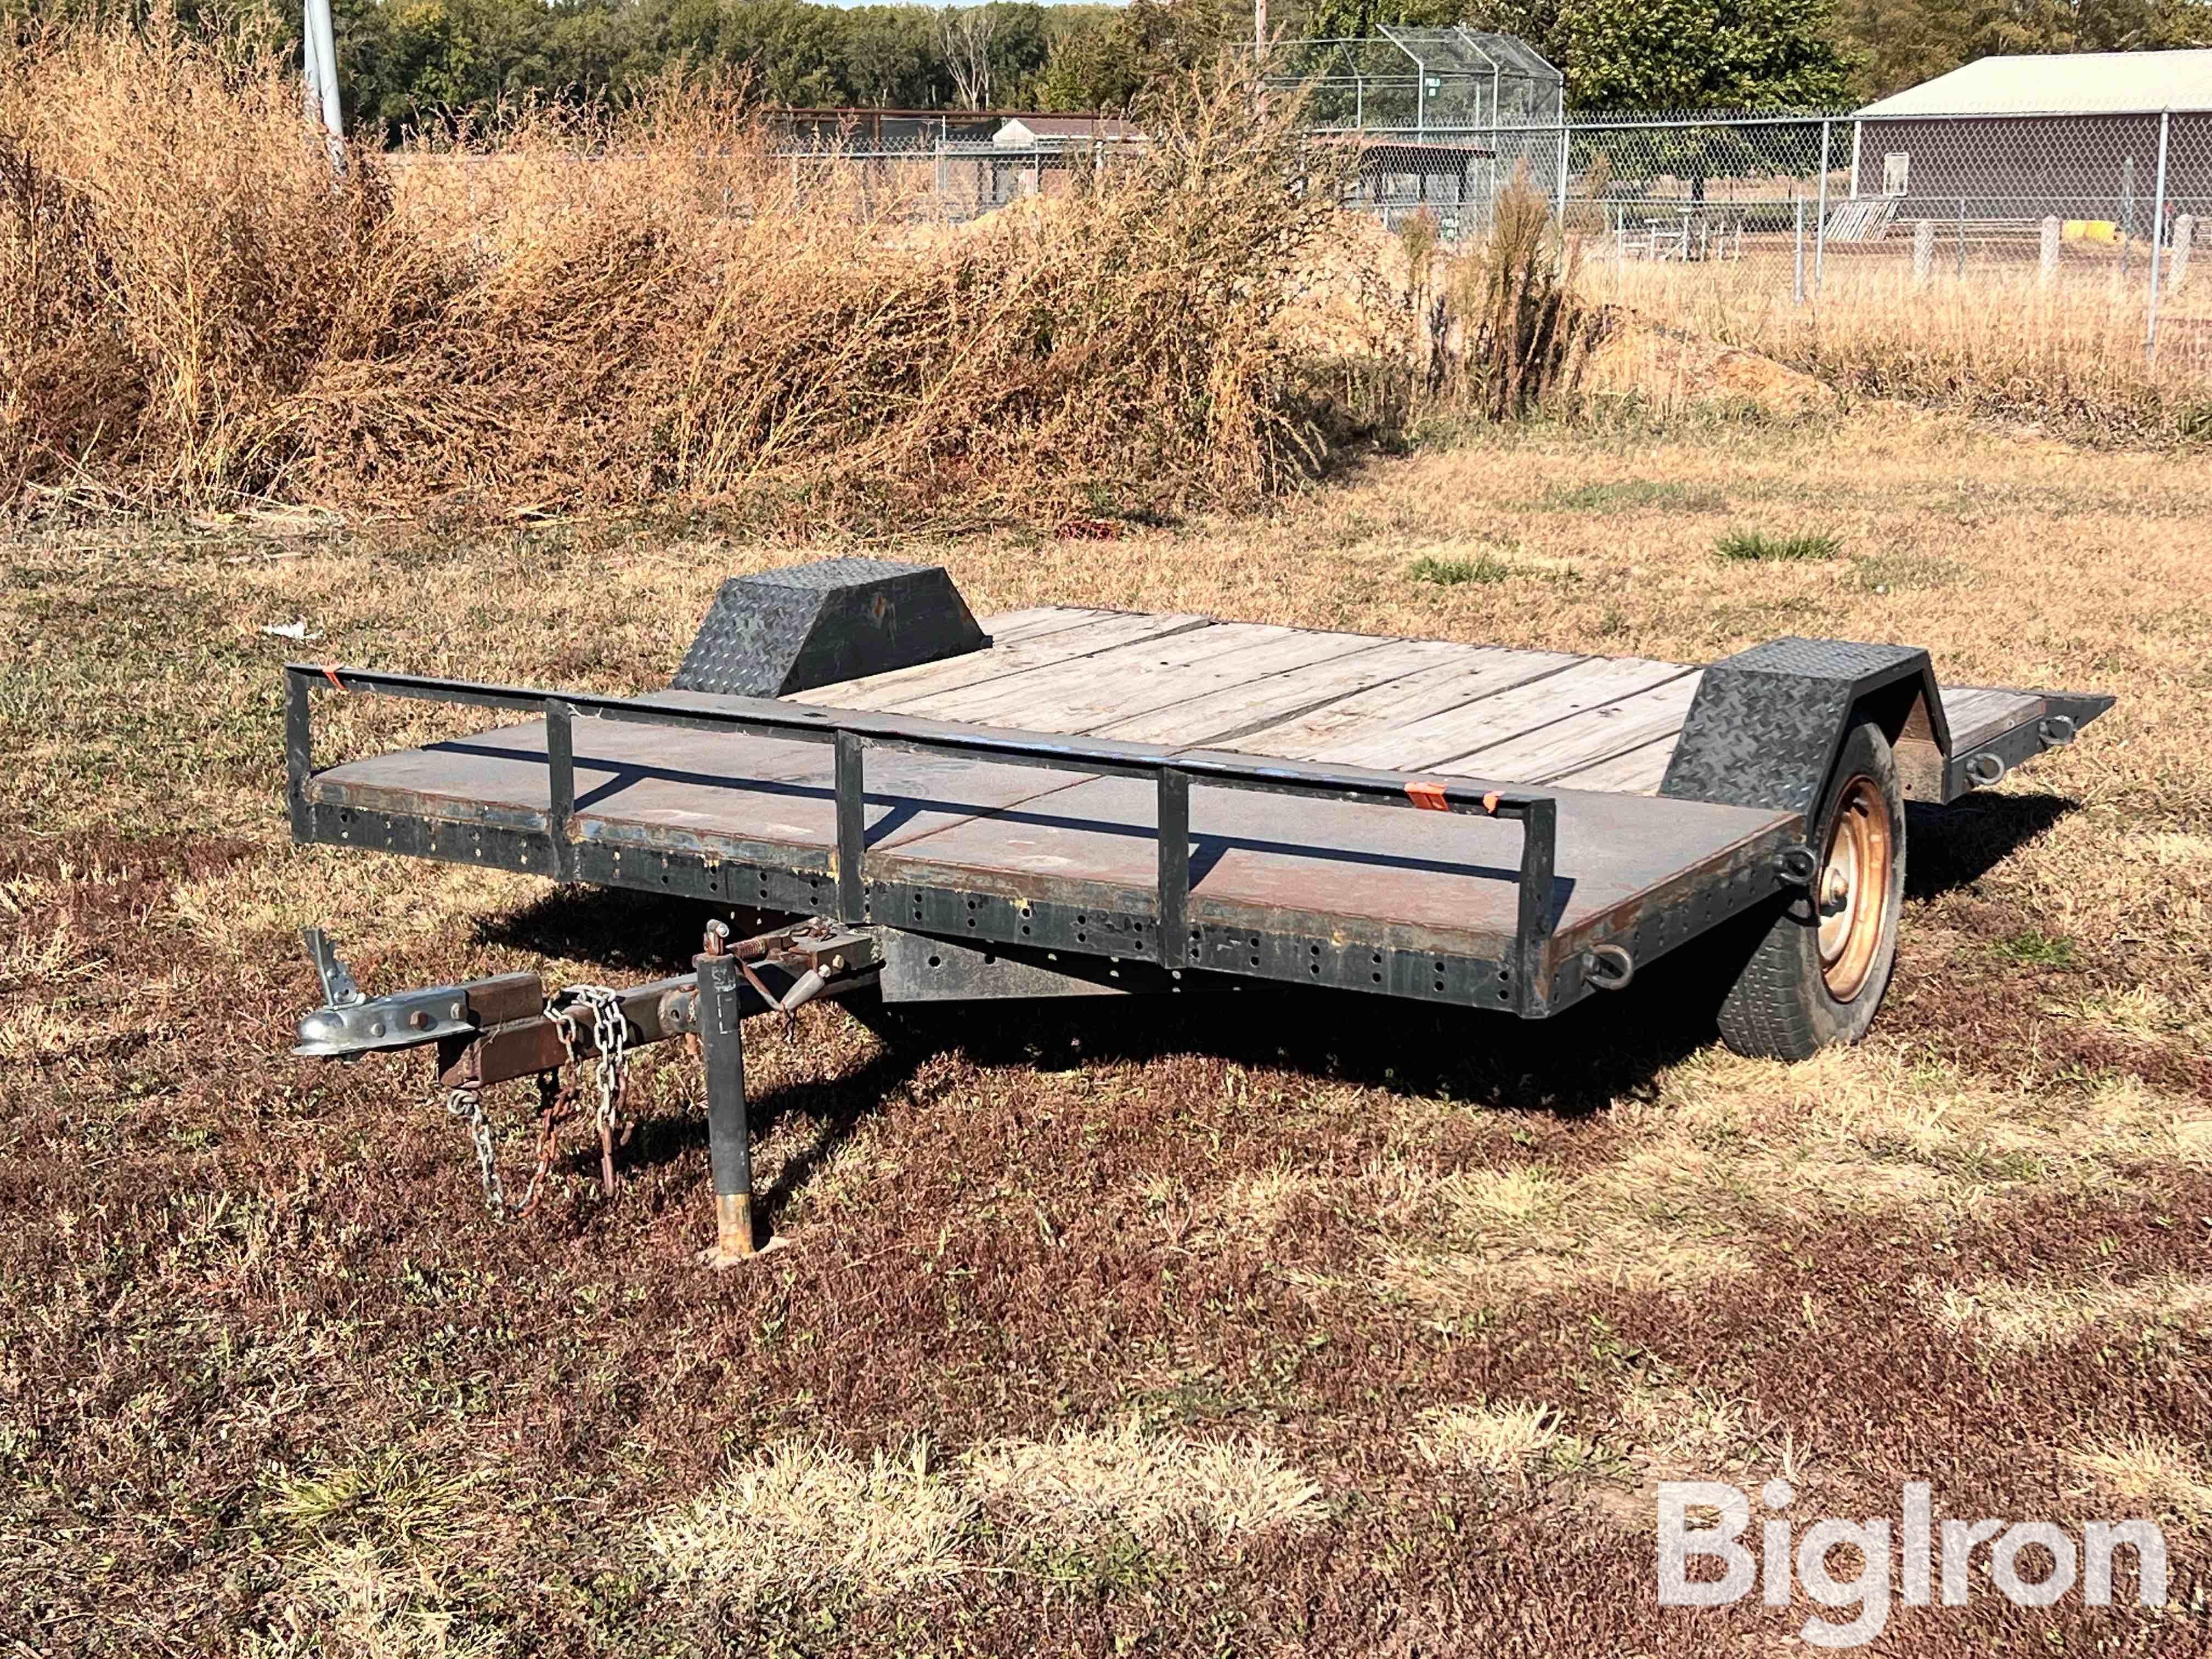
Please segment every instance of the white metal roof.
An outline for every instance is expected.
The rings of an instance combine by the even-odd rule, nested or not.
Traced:
[[[2212,110],[2212,49],[2150,52],[1990,57],[1864,106],[1858,113],[1868,116],[1933,116],[1969,113],[2080,113]]]

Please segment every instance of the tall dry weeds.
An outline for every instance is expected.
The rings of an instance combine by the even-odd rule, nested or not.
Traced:
[[[673,78],[621,113],[526,112],[473,149],[400,159],[358,153],[336,178],[283,61],[164,27],[48,38],[6,64],[0,99],[0,489],[70,489],[141,505],[202,503],[246,491],[364,506],[463,499],[487,510],[562,510],[747,495],[799,520],[1036,518],[1075,508],[1249,502],[1307,472],[1322,448],[1297,348],[1276,327],[1337,194],[1298,149],[1288,102],[1256,114],[1234,81],[1176,87],[1142,114],[1155,142],[1125,163],[1073,174],[1068,191],[958,228],[936,222],[918,179],[778,158],[738,83]]]
[[[305,120],[295,78],[243,46],[189,37],[158,15],[143,33],[76,31],[46,37],[0,59],[0,489],[12,494],[27,482],[76,483],[133,500],[185,500],[271,487],[282,476],[296,446],[275,411],[313,376],[328,345],[332,301],[356,289],[374,263],[386,207],[381,173],[365,164],[335,177],[325,144]]]
[[[1524,165],[1498,199],[1485,236],[1449,258],[1442,251],[1436,222],[1425,210],[1410,217],[1399,235],[1417,327],[1428,347],[1423,388],[1431,404],[1503,422],[1563,404],[1573,390],[1583,360],[1603,327],[1602,313],[1588,303],[1581,289],[1579,240],[1562,234],[1547,198],[1532,185]]]

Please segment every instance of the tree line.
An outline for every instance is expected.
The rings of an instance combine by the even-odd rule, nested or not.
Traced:
[[[1200,65],[1252,36],[1250,0],[1129,0],[1129,3],[822,4],[808,0],[334,0],[343,97],[349,123],[392,143],[410,131],[483,119],[525,100],[622,100],[675,65],[743,66],[758,95],[775,104],[942,109],[1121,110],[1155,82]],[[1899,89],[1989,53],[2130,50],[2212,44],[2212,4],[2204,0],[1276,0],[1270,25],[1281,36],[1365,36],[1381,24],[1467,24],[1522,36],[1565,73],[1570,107],[1610,109],[1800,108],[1856,102]],[[236,21],[238,0],[0,0],[22,27],[55,15],[166,3],[188,20]],[[296,41],[297,9],[276,6],[260,15],[264,27]]]

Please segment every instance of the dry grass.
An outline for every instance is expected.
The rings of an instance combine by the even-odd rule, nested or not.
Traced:
[[[2131,281],[2123,284],[2118,269],[2066,272],[2050,288],[2036,284],[2032,263],[2022,271],[1971,268],[1963,279],[1945,271],[1923,288],[1912,283],[1908,258],[1889,249],[1878,259],[1835,258],[1815,304],[1793,306],[1788,250],[1778,256],[1704,265],[1587,260],[1582,280],[1593,301],[1621,306],[1664,328],[1768,357],[1851,397],[1893,398],[2034,425],[2069,438],[2102,442],[2200,442],[2212,434],[2212,278],[2199,270],[2179,292],[2161,297],[2161,338],[2156,362],[2146,361],[2144,264],[2139,255]],[[1636,391],[1661,407],[1717,393],[1763,402],[1758,390],[1696,386],[1655,364]]]
[[[803,1592],[834,1585],[878,1596],[939,1583],[960,1571],[963,1535],[975,1518],[975,1504],[932,1463],[927,1443],[917,1440],[898,1453],[875,1452],[865,1462],[833,1449],[798,1444],[769,1446],[754,1463],[677,1515],[647,1525],[647,1546],[679,1583],[757,1590],[766,1583]]]
[[[1526,1485],[1534,1472],[1558,1456],[1573,1457],[1588,1445],[1563,1432],[1556,1408],[1538,1403],[1486,1403],[1437,1408],[1429,1412],[1410,1442],[1417,1455],[1431,1466],[1510,1479]]]
[[[1047,1440],[1005,1442],[979,1449],[968,1461],[968,1490],[1023,1528],[1078,1544],[1105,1527],[1122,1530],[1147,1543],[1167,1542],[1194,1534],[1219,1539],[1313,1524],[1322,1514],[1320,1486],[1270,1448],[1248,1440],[1203,1441],[1159,1432],[1133,1419],[1103,1431],[1065,1431]]]
[[[817,1443],[779,1443],[684,1509],[647,1524],[645,1547],[672,1581],[690,1588],[753,1597],[840,1592],[876,1600],[942,1586],[964,1572],[1046,1570],[1065,1577],[1069,1563],[1126,1539],[1139,1551],[1211,1545],[1279,1528],[1310,1527],[1322,1517],[1319,1487],[1272,1449],[1246,1440],[1200,1440],[1152,1430],[1132,1419],[1105,1431],[1064,1431],[1048,1439],[988,1441],[948,1465],[919,1439],[896,1453],[875,1452],[866,1460]]]
[[[321,142],[301,116],[293,67],[159,25],[148,33],[71,32],[39,41],[0,64],[0,489],[79,501],[186,507],[276,495],[362,507],[440,501],[478,515],[740,496],[769,521],[955,522],[1255,501],[1307,474],[1334,434],[1316,425],[1302,355],[1273,327],[1332,211],[1330,182],[1296,160],[1288,107],[1255,118],[1233,86],[1172,88],[1145,116],[1157,139],[1134,164],[1080,177],[1073,192],[955,234],[927,233],[915,192],[857,167],[781,162],[738,84],[673,79],[618,116],[520,117],[486,157],[417,158],[396,198],[385,159],[356,152],[335,184]],[[426,182],[441,166],[459,172],[460,191]]]
[[[2191,1448],[2171,1436],[2138,1435],[2099,1442],[2072,1455],[2073,1465],[2092,1482],[2092,1490],[2163,1521],[2177,1521],[2193,1528],[2212,1522],[2212,1486],[2201,1446]]]
[[[2201,1336],[2212,1333],[2212,1279],[2167,1274],[2135,1284],[2027,1283],[1995,1279],[1943,1288],[1936,1297],[1937,1310],[1944,1319],[2006,1346],[2038,1346],[2090,1336],[2103,1340],[2138,1341],[2162,1332]]]

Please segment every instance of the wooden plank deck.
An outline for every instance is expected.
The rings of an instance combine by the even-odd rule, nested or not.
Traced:
[[[1516,933],[1522,830],[1506,820],[1224,789],[1200,783],[1191,791],[1193,920],[1266,927],[1293,915],[1320,931],[1376,945],[1502,957]],[[1149,781],[877,749],[868,753],[866,820],[869,876],[1112,909],[1149,906],[1157,873],[1156,793]],[[836,845],[833,754],[821,744],[580,717],[573,725],[577,836],[641,854],[675,851],[803,872],[828,871]],[[1797,830],[1793,813],[1571,791],[1559,793],[1554,908],[1560,931],[1572,931]],[[318,804],[454,823],[543,830],[550,804],[542,720],[340,765],[319,774],[307,787]]]
[[[1703,672],[1692,665],[1071,608],[1036,607],[985,621],[994,645],[962,656],[811,691],[791,701],[1036,732],[1107,736],[1176,749],[1218,748],[1268,757],[1545,786],[1559,801],[1558,906],[1565,928],[1589,922],[1799,830],[1796,816],[1656,798]],[[1237,925],[1292,912],[1344,937],[1489,951],[1512,935],[1519,827],[1493,820],[1200,787],[1193,788],[1193,917]],[[1153,788],[1143,781],[879,749],[866,759],[868,867],[872,875],[1022,895],[1050,890],[1106,909],[1146,904],[1157,866]],[[836,846],[832,755],[824,744],[588,719],[575,721],[576,833],[595,841],[812,872],[828,871]],[[330,769],[307,785],[317,802],[454,823],[543,830],[549,810],[544,723],[535,721]],[[2038,693],[1962,686],[1943,693],[1960,749],[2039,714]],[[713,695],[665,692],[669,703],[714,706]]]
[[[1192,618],[1037,606],[984,621],[997,643],[987,652],[806,693],[793,701],[1193,747],[1221,747],[1276,757],[1644,794],[1659,789],[1701,675],[1693,665],[1328,633]],[[1942,687],[1955,750],[1963,753],[2042,712],[2040,697],[2009,688]]]

